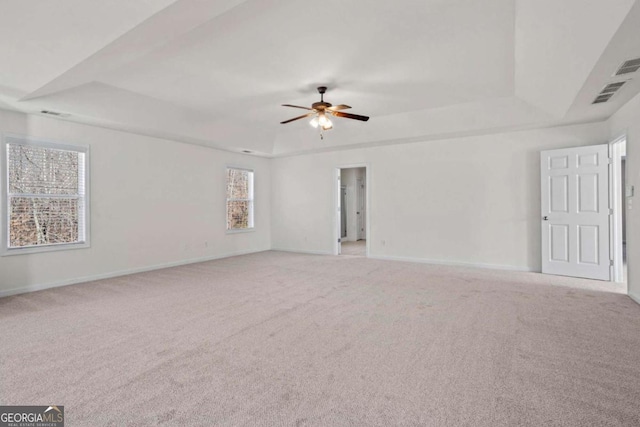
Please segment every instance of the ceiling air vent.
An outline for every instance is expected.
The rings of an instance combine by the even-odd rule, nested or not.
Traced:
[[[604,87],[592,103],[593,104],[603,103],[608,101],[627,81],[617,82],[608,84]]]
[[[595,99],[592,103],[593,104],[603,103],[608,101],[613,95],[614,94],[608,94],[604,95],[600,95],[597,97]]]
[[[57,111],[45,110],[41,110],[42,115],[43,114],[60,117],[69,117],[70,115],[71,114],[56,112]]]
[[[628,60],[624,62],[616,72],[615,74],[616,76],[628,74],[633,73],[639,70],[640,68],[640,58],[629,60]]]
[[[612,83],[605,86],[603,90],[602,89],[601,94],[605,94],[614,93],[622,87],[626,82],[627,81],[622,81],[620,82]]]

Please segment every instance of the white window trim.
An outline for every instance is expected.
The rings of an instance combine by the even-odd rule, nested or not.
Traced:
[[[224,171],[224,190],[223,192],[225,196],[224,210],[225,226],[226,234],[230,234],[249,233],[256,231],[255,222],[255,180],[255,170],[250,168],[232,165],[226,165]],[[251,199],[252,205],[252,210],[251,214],[253,222],[253,226],[251,227],[240,229],[226,229],[227,211],[227,205],[229,200],[227,197],[226,185],[227,173],[227,169],[232,169],[250,172],[254,175],[252,175],[253,198]]]
[[[1,211],[0,218],[0,256],[9,256],[66,250],[88,248],[90,247],[90,171],[90,146],[65,144],[26,136],[6,133],[1,135],[2,139],[0,146],[0,163],[4,172],[0,176],[0,191],[1,195],[0,206]],[[85,203],[84,210],[84,227],[85,237],[83,242],[67,243],[61,243],[38,246],[29,246],[13,248],[9,247],[8,195],[8,176],[7,148],[8,144],[15,144],[28,145],[61,150],[66,150],[84,153],[85,157],[84,168]]]

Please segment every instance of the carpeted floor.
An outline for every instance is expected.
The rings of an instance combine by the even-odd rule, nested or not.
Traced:
[[[358,241],[346,241],[341,243],[341,255],[362,256],[366,256],[366,240],[360,240]]]
[[[0,299],[0,400],[1,404],[64,405],[68,426],[141,426],[168,425],[237,426],[611,426],[640,424],[640,306],[624,295],[578,288],[603,285],[582,280],[541,275],[383,261],[357,257],[338,257],[267,252],[139,274]]]

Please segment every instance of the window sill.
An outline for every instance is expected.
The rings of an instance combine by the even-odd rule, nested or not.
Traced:
[[[255,232],[255,227],[251,227],[253,228],[239,229],[232,229],[226,230],[226,234],[233,234],[246,233]]]
[[[38,246],[33,246],[17,248],[3,248],[0,256],[11,256],[31,254],[40,253],[60,251],[89,248],[90,244],[87,242],[80,243],[68,243]]]

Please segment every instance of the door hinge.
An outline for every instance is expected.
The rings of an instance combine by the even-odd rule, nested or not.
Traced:
[[[614,211],[612,208],[609,208],[609,215],[613,215]]]
[[[339,237],[338,242],[339,243],[341,243],[341,239]]]
[[[614,266],[614,261],[612,260],[610,260],[610,266]]]

